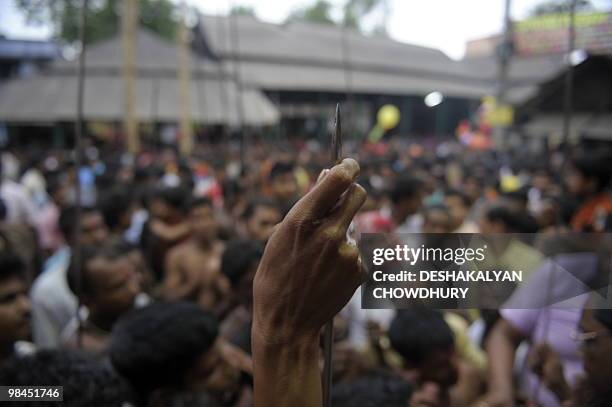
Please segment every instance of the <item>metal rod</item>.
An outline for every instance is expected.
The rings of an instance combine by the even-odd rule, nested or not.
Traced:
[[[354,113],[355,108],[354,104],[353,83],[351,59],[351,50],[348,35],[348,30],[346,23],[342,25],[341,38],[342,57],[344,81],[345,81],[345,90],[348,107],[348,124],[352,123],[352,116]],[[352,129],[348,129],[350,135],[352,133]]]
[[[74,247],[72,248],[71,259],[75,266],[75,275],[77,279],[76,285],[77,295],[77,308],[76,315],[78,327],[77,330],[77,347],[82,349],[82,323],[80,311],[81,306],[82,280],[80,265],[81,247],[81,214],[82,192],[79,174],[82,163],[82,137],[84,117],[85,63],[86,51],[86,26],[87,20],[88,0],[83,0],[80,16],[79,33],[79,38],[81,45],[81,50],[78,61],[77,82],[77,108],[75,124],[75,157],[76,179],[75,191],[76,193],[76,225],[74,225],[73,237]]]
[[[332,370],[333,358],[333,322],[334,318],[333,318],[325,324],[324,333],[324,360],[323,383],[323,407],[331,407]],[[342,146],[342,127],[340,111],[340,105],[338,102],[335,109],[334,130],[332,134],[331,147],[331,164],[332,166],[337,164],[341,156]]]

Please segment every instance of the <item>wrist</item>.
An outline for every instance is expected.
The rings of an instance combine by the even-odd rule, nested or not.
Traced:
[[[280,347],[289,347],[297,351],[308,353],[312,353],[315,348],[318,352],[319,342],[319,333],[310,333],[297,330],[293,327],[278,325],[273,325],[263,322],[254,314],[252,325],[252,342],[257,344],[264,350],[268,348],[278,349]]]
[[[254,320],[252,332],[252,351],[255,405],[286,407],[300,407],[320,405],[321,397],[321,376],[319,364],[320,359],[318,337],[307,335],[296,336],[272,335],[268,330],[258,328]]]
[[[489,393],[493,393],[501,395],[505,397],[512,397],[513,393],[513,389],[512,384],[502,381],[492,380],[489,385]]]

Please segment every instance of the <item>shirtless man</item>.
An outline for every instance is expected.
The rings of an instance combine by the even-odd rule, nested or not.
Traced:
[[[212,311],[216,308],[229,290],[229,282],[220,272],[220,262],[224,247],[222,243],[217,240],[217,225],[212,204],[207,198],[196,198],[189,205],[188,221],[191,230],[190,239],[171,250],[166,259],[163,293],[166,300],[172,301],[185,300],[198,302],[205,309]]]

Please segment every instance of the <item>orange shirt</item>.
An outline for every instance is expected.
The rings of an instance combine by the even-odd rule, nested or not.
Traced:
[[[606,193],[602,194],[589,200],[583,205],[578,210],[571,219],[571,226],[574,231],[603,231],[606,219],[612,212],[612,198]]]

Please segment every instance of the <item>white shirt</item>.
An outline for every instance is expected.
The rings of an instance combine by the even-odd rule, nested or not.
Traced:
[[[0,189],[0,197],[4,202],[7,211],[5,220],[7,223],[20,224],[25,224],[33,226],[36,224],[36,209],[25,188],[16,182],[8,180],[3,180]]]
[[[57,348],[60,344],[60,336],[62,331],[74,316],[77,308],[77,300],[67,284],[67,271],[70,260],[70,249],[66,246],[60,249],[46,262],[44,270],[36,279],[33,284],[30,293],[32,305],[32,321],[33,337],[36,345],[42,348]]]

